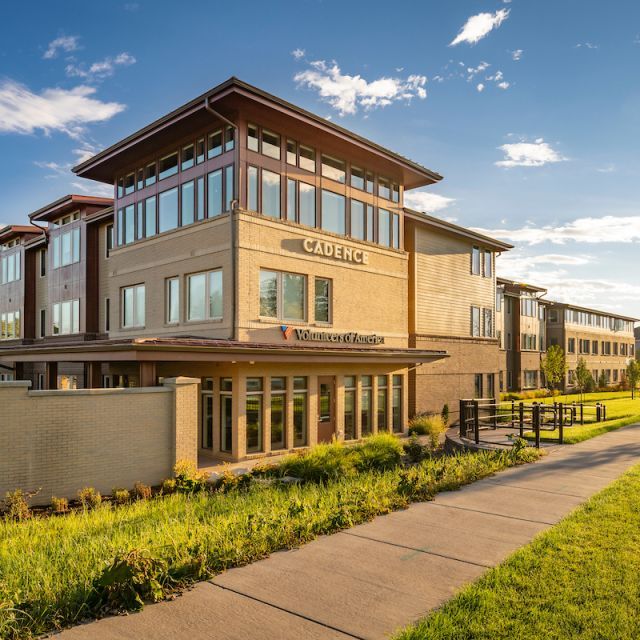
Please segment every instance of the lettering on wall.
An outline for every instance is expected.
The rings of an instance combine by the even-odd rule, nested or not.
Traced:
[[[384,337],[376,334],[362,334],[355,332],[347,332],[341,333],[312,330],[314,329],[293,328],[282,324],[280,328],[284,339],[287,340],[294,334],[298,341],[311,342],[328,342],[346,344],[358,344],[377,345],[384,344],[385,340]]]
[[[369,256],[368,252],[361,249],[354,248],[331,242],[324,241],[305,238],[302,242],[303,250],[308,253],[322,256],[353,263],[366,265],[369,261]]]

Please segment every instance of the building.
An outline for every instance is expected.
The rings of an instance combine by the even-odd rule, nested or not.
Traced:
[[[501,352],[500,391],[516,391],[537,389],[546,386],[541,367],[541,361],[546,351],[546,321],[548,302],[543,298],[547,289],[502,278],[498,278],[496,299],[498,334]]]
[[[637,319],[607,312],[586,308],[564,303],[552,302],[548,309],[547,323],[548,345],[561,345],[566,354],[568,369],[565,382],[566,389],[575,386],[575,370],[579,359],[583,358],[596,383],[602,378],[607,384],[614,385],[622,383],[629,360],[635,357],[634,323]]]

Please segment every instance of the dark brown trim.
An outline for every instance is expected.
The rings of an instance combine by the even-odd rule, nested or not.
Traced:
[[[48,221],[52,218],[62,215],[66,212],[77,207],[84,206],[113,207],[113,199],[93,196],[86,196],[69,194],[29,214],[30,220],[43,221]]]

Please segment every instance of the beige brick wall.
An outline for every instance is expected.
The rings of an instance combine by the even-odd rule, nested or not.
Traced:
[[[28,491],[41,489],[33,504],[48,504],[52,495],[74,498],[78,489],[92,485],[104,493],[110,493],[113,487],[132,487],[136,480],[155,485],[170,475],[176,459],[188,458],[195,461],[197,456],[198,406],[198,381],[187,378],[165,380],[165,386],[157,388],[61,391],[29,391],[28,382],[0,383],[0,496],[18,488]]]

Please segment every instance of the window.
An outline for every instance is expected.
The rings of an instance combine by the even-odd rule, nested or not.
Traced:
[[[568,341],[568,347],[567,349],[568,353],[575,353],[575,346],[576,348],[575,342],[575,338],[569,338]]]
[[[330,191],[322,190],[322,198],[321,229],[345,236],[345,197]]]
[[[300,145],[299,152],[299,164],[300,168],[304,169],[311,172],[315,173],[316,169],[316,156],[315,151],[313,148],[302,145]]]
[[[307,398],[308,393],[307,376],[293,377],[293,416],[294,438],[294,447],[307,446],[308,421]]]
[[[212,449],[213,444],[213,393],[214,383],[213,378],[201,378],[201,392],[202,442],[202,448]]]
[[[210,159],[218,156],[222,154],[223,144],[223,133],[221,128],[208,136],[208,145],[207,158]]]
[[[193,223],[195,219],[195,182],[192,180],[181,185],[181,222],[182,226],[188,225]]]
[[[124,194],[127,195],[134,192],[135,188],[135,173],[131,173],[126,175],[124,179]]]
[[[179,153],[175,152],[160,159],[159,164],[159,170],[158,179],[162,180],[178,173],[178,154]]]
[[[279,160],[281,155],[280,135],[266,130],[262,130],[262,154],[275,159]]]
[[[203,220],[205,217],[205,180],[204,176],[202,176],[197,178],[197,184],[196,217],[197,220]]]
[[[372,205],[367,205],[366,222],[366,240],[374,243],[374,209]]]
[[[372,173],[368,172],[366,172],[365,177],[365,190],[369,193],[373,194],[374,192],[374,177]]]
[[[287,139],[286,144],[286,163],[295,166],[297,165],[297,144],[295,141]]]
[[[365,238],[365,229],[366,225],[365,214],[365,204],[357,200],[351,199],[350,203],[351,213],[350,236],[355,239],[364,240]]]
[[[219,169],[208,174],[208,217],[211,218],[221,215],[222,211],[223,195],[222,169]]]
[[[345,440],[352,440],[356,438],[356,380],[355,376],[344,376],[344,436]]]
[[[145,187],[153,185],[156,181],[156,166],[155,162],[148,165],[145,169]]]
[[[383,431],[387,430],[387,395],[388,385],[387,376],[381,375],[377,377],[377,427],[378,431]]]
[[[502,311],[502,308],[503,294],[501,291],[497,291],[496,294],[496,312],[498,312]]]
[[[138,201],[136,204],[137,211],[136,224],[136,239],[144,238],[144,201]]]
[[[392,199],[391,198],[391,194],[390,181],[382,177],[378,177],[378,196],[388,200]]]
[[[188,321],[200,321],[216,319],[222,319],[223,315],[223,289],[222,270],[217,270],[206,273],[193,274],[188,277],[188,298],[187,305],[188,309],[187,318]]]
[[[390,246],[390,211],[380,208],[378,210],[378,240],[379,244],[386,246]]]
[[[346,175],[345,162],[330,156],[322,154],[321,158],[322,168],[322,176],[344,184],[346,180]]]
[[[110,299],[105,297],[104,304],[104,328],[107,333],[110,331]]]
[[[260,316],[284,320],[303,321],[305,318],[306,276],[299,274],[260,270]]]
[[[262,169],[262,214],[274,218],[280,218],[281,213],[280,200],[280,175],[276,173]]]
[[[166,324],[177,324],[180,320],[180,306],[179,283],[179,278],[175,277],[166,280]]]
[[[145,284],[134,285],[136,286],[125,287],[121,290],[122,310],[121,319],[123,328],[137,328],[144,327],[145,323]]]
[[[399,185],[397,184],[392,184],[392,193],[391,198],[393,202],[398,203],[399,203],[400,198],[399,197]]]
[[[235,128],[231,126],[226,126],[225,130],[224,145],[224,151],[226,152],[230,151],[234,149],[235,137]]]
[[[287,203],[286,218],[287,220],[296,221],[298,220],[297,195],[297,182],[291,179],[287,179]]]
[[[156,196],[151,196],[145,200],[145,237],[151,237],[157,233],[156,214]]]
[[[40,277],[46,276],[47,268],[47,253],[46,249],[41,249],[39,252],[39,261]],[[108,258],[110,248],[109,243],[109,239],[112,234],[113,226],[109,225],[107,228],[107,256]],[[111,235],[109,231],[109,230],[111,230]]]
[[[1,269],[0,284],[21,280],[21,257],[19,252],[15,251],[9,255],[1,257]]]
[[[365,186],[365,174],[364,170],[354,166],[351,166],[351,187],[361,190],[364,190]]]
[[[46,309],[40,309],[39,320],[40,318],[39,337],[44,338],[46,334]]]
[[[259,150],[258,127],[255,125],[249,124],[247,130],[247,149],[257,152]]]
[[[195,162],[195,148],[193,144],[183,147],[181,156],[181,170],[184,171],[194,166]]]
[[[0,315],[0,339],[6,340],[20,338],[20,311],[15,311],[13,312],[5,312]]]
[[[538,371],[532,370],[524,370],[524,388],[536,388],[538,385]]]
[[[372,378],[370,375],[366,375],[361,377],[361,382],[362,386],[361,393],[361,435],[364,436],[372,433]]]
[[[249,165],[248,170],[247,195],[248,209],[252,211],[258,211],[258,168]]]
[[[483,378],[482,374],[474,374],[474,398],[483,398]]]
[[[196,143],[196,164],[200,164],[204,162],[205,158],[205,138],[199,138]]]
[[[493,313],[491,309],[486,309],[486,307],[483,311],[483,335],[486,337],[493,337]]]
[[[174,229],[178,227],[178,188],[175,187],[167,191],[160,193],[159,198],[159,206],[158,217],[159,221],[158,228],[159,234]]]
[[[262,450],[263,416],[263,382],[262,378],[246,378],[246,434],[247,452],[257,452]]]
[[[80,261],[80,228],[75,228],[61,233],[57,235],[52,239],[53,257],[53,267],[54,269],[76,263]],[[133,231],[134,227],[133,212],[133,204],[125,210],[130,213],[131,219],[130,227],[131,239],[128,241],[133,241]],[[19,256],[16,264],[17,276],[15,279],[19,279]],[[129,236],[128,233],[124,238],[128,240]]]
[[[481,255],[479,247],[472,247],[471,270],[472,275],[480,275],[481,267]]]
[[[402,375],[393,375],[392,380],[392,425],[394,433],[400,433],[403,431],[402,418],[402,385],[403,379]]]
[[[392,215],[392,247],[396,249],[400,249],[400,219],[398,214],[394,213]]]
[[[225,180],[225,200],[224,211],[231,211],[233,202],[235,197],[234,176],[234,165],[229,165],[224,168]]]
[[[331,320],[331,290],[332,280],[325,278],[321,278],[315,277],[315,322],[329,323]]]
[[[66,335],[79,333],[79,299],[52,304],[52,335]]]
[[[478,338],[481,334],[481,326],[480,307],[471,306],[471,335]]]
[[[285,447],[286,401],[286,377],[271,377],[271,450],[281,449]]]
[[[224,452],[231,452],[233,441],[233,413],[232,378],[221,378],[220,383],[220,449]]]
[[[492,264],[493,257],[492,252],[488,250],[484,250],[484,277],[490,278],[493,277],[493,262]]]

